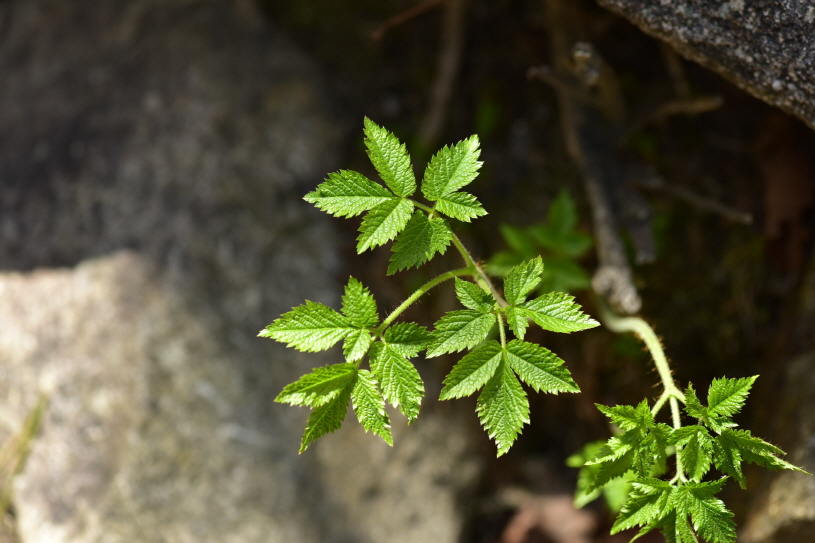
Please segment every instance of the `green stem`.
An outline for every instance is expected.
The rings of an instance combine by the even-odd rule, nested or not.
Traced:
[[[672,376],[670,368],[661,343],[650,325],[639,317],[621,317],[615,314],[602,300],[598,300],[600,317],[606,327],[617,333],[633,332],[643,341],[650,352],[659,375],[664,389],[651,411],[654,417],[667,401],[670,405],[673,426],[676,430],[681,427],[679,402],[685,403],[685,396],[677,386]],[[682,452],[680,447],[676,451],[677,479],[683,482],[687,482],[682,464],[681,458]]]
[[[685,403],[685,396],[676,385],[671,373],[670,367],[661,344],[658,338],[649,324],[639,317],[621,317],[613,313],[607,305],[601,301],[598,305],[600,310],[600,317],[606,327],[617,333],[633,332],[643,341],[650,352],[664,389],[663,393],[651,412],[655,413],[663,406],[666,400],[670,400],[673,421],[675,429],[681,426],[677,400]]]
[[[503,314],[502,312],[496,315],[498,322],[500,341],[502,349],[506,349],[506,332],[504,327]]]
[[[443,282],[458,276],[469,275],[473,273],[472,269],[468,267],[449,271],[429,281],[420,287],[397,307],[394,311],[390,313],[382,323],[375,331],[376,335],[381,335],[389,325],[411,305],[423,295],[430,291],[433,288]]]
[[[452,239],[454,245],[461,255],[465,262],[472,271],[473,277],[480,286],[492,295],[500,307],[509,306],[501,294],[497,291],[489,278],[479,265],[474,260],[457,236],[454,233]]]

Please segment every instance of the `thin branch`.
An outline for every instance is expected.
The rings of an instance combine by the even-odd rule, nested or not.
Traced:
[[[447,0],[445,8],[444,26],[442,31],[437,72],[427,112],[419,131],[419,137],[426,150],[432,148],[440,133],[446,119],[455,81],[459,71],[463,52],[465,35],[464,28],[466,6],[467,0]]]
[[[587,195],[592,208],[599,266],[592,281],[594,291],[607,298],[618,311],[627,314],[637,313],[641,306],[641,300],[633,281],[633,276],[619,232],[619,226],[610,190],[624,182],[624,171],[616,152],[616,137],[614,131],[605,124],[601,114],[579,100],[574,94],[556,83],[563,132],[569,153],[582,172]],[[571,33],[575,6],[567,0],[546,0],[547,20],[552,53],[552,64],[556,72],[569,73],[572,68],[572,45],[575,41]],[[596,86],[608,83],[597,81]],[[601,97],[609,93],[598,92]],[[603,112],[607,108],[596,108]],[[545,72],[540,75],[546,77]]]
[[[449,0],[430,0],[401,12],[382,23],[371,35],[371,39],[375,41],[380,41],[390,29],[397,27],[412,19],[429,12],[441,6]]]
[[[689,189],[666,182],[662,177],[652,172],[636,180],[636,184],[642,188],[655,191],[662,191],[669,195],[684,201],[701,210],[713,213],[721,216],[726,219],[737,223],[746,224],[752,224],[753,220],[752,214],[738,210],[712,199],[699,194]]]

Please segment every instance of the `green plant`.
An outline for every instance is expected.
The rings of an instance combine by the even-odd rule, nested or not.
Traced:
[[[313,408],[300,447],[301,452],[320,437],[341,427],[350,401],[362,426],[392,445],[393,441],[385,401],[394,406],[411,422],[418,416],[425,389],[422,380],[411,360],[424,350],[426,358],[468,350],[444,380],[441,400],[465,397],[481,390],[477,404],[478,417],[502,455],[509,449],[529,419],[529,402],[520,380],[539,392],[576,392],[580,391],[561,359],[544,347],[523,340],[530,320],[548,331],[568,333],[598,326],[568,294],[552,292],[528,299],[540,281],[544,266],[539,256],[514,266],[504,278],[502,296],[451,229],[449,219],[468,222],[487,213],[475,196],[460,190],[474,180],[479,170],[479,141],[476,135],[441,150],[430,160],[420,185],[426,204],[413,198],[417,185],[407,150],[394,135],[365,118],[365,141],[370,159],[385,186],[353,171],[343,170],[332,174],[304,199],[336,217],[351,217],[366,213],[359,228],[357,249],[359,253],[394,240],[388,274],[423,264],[452,245],[464,260],[464,267],[448,271],[425,283],[384,319],[380,318],[374,297],[359,281],[350,277],[343,296],[341,312],[310,300],[286,313],[260,332],[260,336],[269,337],[303,352],[323,351],[342,341],[345,362],[318,368],[285,387],[275,401]],[[417,323],[395,321],[408,307],[439,284],[453,279],[456,296],[465,309],[452,311],[439,318],[431,332]],[[498,340],[488,338],[495,327],[498,331]],[[370,370],[361,367],[367,356]],[[516,339],[507,339],[510,330]]]
[[[464,260],[464,267],[445,272],[422,285],[383,320],[372,295],[357,279],[348,279],[340,311],[309,300],[280,317],[259,333],[306,353],[325,350],[342,341],[345,362],[316,368],[284,388],[275,401],[312,408],[300,446],[301,452],[320,437],[341,427],[350,403],[362,426],[393,445],[386,402],[397,408],[410,421],[417,419],[425,385],[411,359],[468,351],[445,377],[441,400],[464,397],[481,390],[476,409],[482,424],[496,443],[499,457],[511,447],[529,416],[529,405],[521,380],[538,392],[579,392],[562,360],[544,347],[524,340],[530,321],[549,331],[570,333],[597,326],[566,293],[548,292],[529,299],[542,282],[544,263],[529,239],[574,259],[591,245],[577,230],[574,204],[563,192],[550,209],[549,222],[526,231],[506,229],[515,253],[506,253],[498,263],[513,261],[503,272],[503,295],[450,228],[450,219],[468,222],[487,213],[474,196],[460,190],[474,180],[480,167],[478,138],[474,136],[439,151],[427,166],[420,187],[427,204],[413,198],[417,186],[408,152],[394,135],[365,118],[365,141],[370,158],[385,186],[350,170],[335,172],[304,199],[324,211],[341,218],[363,215],[357,247],[359,253],[394,240],[387,274],[422,265],[452,245]],[[746,486],[742,463],[753,463],[772,469],[802,470],[780,458],[784,451],[736,427],[732,417],[740,411],[756,378],[716,379],[709,387],[706,406],[702,404],[691,384],[683,392],[674,381],[664,351],[652,328],[639,317],[619,317],[598,301],[602,324],[616,333],[634,332],[647,345],[660,378],[662,391],[652,406],[646,398],[637,405],[597,406],[619,430],[605,442],[593,442],[569,459],[569,464],[579,469],[576,503],[581,506],[602,495],[619,514],[611,533],[640,526],[636,539],[657,528],[669,543],[698,543],[697,535],[712,543],[735,542],[733,515],[717,496],[729,477]],[[438,285],[453,279],[456,296],[465,309],[448,312],[436,322],[432,332],[414,322],[396,322],[407,308]],[[656,419],[666,404],[670,409],[670,425]],[[694,422],[683,425],[681,408]],[[709,474],[714,466],[723,476],[711,479]],[[498,340],[489,338],[496,327]],[[370,369],[361,367],[366,358]]]
[[[731,418],[740,411],[757,376],[735,379],[715,379],[708,389],[706,406],[701,403],[691,384],[682,392],[674,381],[663,348],[652,328],[639,317],[619,317],[601,303],[601,321],[608,328],[617,333],[633,332],[643,341],[651,354],[661,381],[662,392],[652,406],[646,398],[636,406],[622,405],[611,407],[596,404],[619,431],[604,444],[590,443],[584,450],[570,458],[570,465],[580,468],[575,503],[582,506],[604,493],[611,508],[620,511],[611,534],[638,526],[642,528],[632,541],[655,529],[660,529],[669,543],[698,543],[697,535],[712,543],[731,543],[735,541],[735,527],[732,514],[717,496],[729,478],[734,478],[742,488],[747,488],[742,463],[751,463],[773,469],[803,470],[781,459],[782,450],[751,434],[749,430],[739,430]],[[670,425],[656,421],[656,417],[667,403],[670,407]],[[668,456],[674,456],[675,469],[669,481],[659,478],[668,471]],[[711,480],[704,480],[714,466],[723,476]],[[696,420],[683,425],[681,403],[688,417]],[[627,486],[630,491],[624,499],[619,499]]]
[[[550,205],[546,221],[523,228],[507,224],[501,224],[499,229],[510,250],[497,252],[488,260],[486,268],[487,272],[503,278],[513,267],[524,261],[540,256],[544,258],[546,265],[538,289],[543,292],[555,291],[576,292],[590,287],[590,277],[578,260],[585,255],[594,244],[591,236],[577,228],[578,220],[576,205],[564,188],[557,196]]]

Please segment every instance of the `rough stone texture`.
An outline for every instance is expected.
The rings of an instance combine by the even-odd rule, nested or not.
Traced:
[[[815,5],[809,0],[599,0],[600,4],[626,17],[647,33],[668,42],[681,54],[723,75],[748,92],[765,101],[799,117],[815,129]]]
[[[769,487],[757,501],[738,539],[746,543],[787,543],[812,540],[815,529],[815,477],[789,471],[785,471],[773,476]],[[784,391],[783,395],[773,397],[775,432],[781,435],[779,444],[788,451],[787,460],[811,473],[815,473],[815,353],[809,353],[790,362],[783,381],[778,389]]]
[[[393,450],[353,425],[325,439],[300,457],[294,454],[303,423],[301,412],[284,406],[269,407],[271,395],[299,371],[289,356],[278,358],[260,386],[251,381],[240,359],[247,353],[230,351],[206,315],[193,311],[177,290],[162,280],[160,270],[137,254],[128,251],[82,263],[77,268],[0,274],[0,356],[4,360],[0,391],[5,435],[23,420],[41,391],[49,395],[49,408],[24,473],[17,479],[15,499],[22,541],[48,543],[98,541],[244,542],[391,541],[456,541],[460,529],[458,495],[462,482],[476,480],[478,463],[467,460],[467,439],[460,434],[463,425],[430,413],[409,430],[396,428],[397,444]]]
[[[467,431],[451,415],[429,409],[410,431],[396,428],[397,447],[391,449],[352,425],[320,441],[302,456],[296,454],[307,411],[271,403],[282,386],[315,365],[336,361],[337,353],[302,355],[255,336],[261,327],[305,298],[338,305],[335,222],[299,199],[333,168],[340,129],[330,113],[315,68],[275,30],[268,27],[247,0],[4,0],[0,2],[0,204],[0,294],[0,441],[18,428],[42,390],[50,394],[49,407],[26,469],[17,479],[14,506],[23,543],[262,541],[311,542],[380,542],[387,526],[390,541],[456,541],[460,527],[459,496],[474,485],[477,469]]]

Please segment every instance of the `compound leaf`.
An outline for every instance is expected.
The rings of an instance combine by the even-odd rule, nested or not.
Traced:
[[[439,398],[443,400],[468,396],[485,385],[495,373],[503,354],[500,344],[496,341],[489,341],[479,346],[460,360],[453,368],[444,381],[444,385]]]
[[[353,326],[360,328],[368,328],[376,326],[379,321],[376,303],[370,291],[354,278],[350,277],[342,299],[342,312]]]
[[[432,338],[426,354],[428,358],[451,352],[458,352],[466,348],[471,348],[485,339],[496,322],[495,314],[485,314],[475,310],[461,310],[449,312],[438,321],[432,334]]]
[[[361,253],[368,249],[384,244],[394,238],[404,229],[411,217],[414,205],[412,201],[405,199],[395,199],[383,202],[375,207],[365,215],[359,229],[360,233],[358,237],[357,252]]]
[[[453,236],[451,229],[445,220],[439,217],[430,218],[422,211],[416,210],[406,225],[404,229],[398,236],[392,248],[393,253],[391,257],[387,272],[388,276],[411,266],[418,266],[431,259],[437,252],[444,254]]]
[[[311,407],[317,407],[326,403],[333,399],[354,380],[357,370],[355,365],[351,363],[338,364],[315,368],[309,373],[302,376],[296,381],[286,386],[275,399],[274,402],[286,403],[293,405],[303,405]]]
[[[473,219],[488,214],[474,195],[464,192],[453,192],[438,199],[434,207],[437,211],[450,217],[465,222],[469,222]]]
[[[376,341],[371,348],[370,363],[371,369],[379,382],[385,399],[404,414],[411,423],[418,416],[421,400],[424,394],[424,387],[420,375],[412,363],[396,348],[388,344]]]
[[[333,309],[320,303],[307,301],[302,305],[296,307],[281,316],[259,333],[259,337],[268,337],[284,343],[288,346],[304,352],[315,352],[328,349],[356,329],[351,323],[349,319]]]
[[[319,209],[338,217],[353,217],[371,209],[384,202],[396,199],[391,192],[379,184],[354,171],[343,170],[328,175],[330,177],[313,191],[304,196],[304,200],[315,205]]]
[[[492,377],[486,384],[477,401],[477,411],[480,421],[491,438],[495,440],[498,450],[498,457],[507,452],[521,431],[523,425],[529,422],[529,406],[526,394],[508,364],[502,360]]]
[[[491,311],[495,304],[494,300],[491,294],[485,291],[477,285],[456,277],[455,280],[455,290],[457,297],[462,304],[469,309],[483,313],[487,313]]]
[[[349,401],[353,387],[353,381],[351,381],[331,400],[327,403],[315,408],[310,415],[303,435],[299,452],[304,452],[310,444],[324,435],[331,433],[340,428],[346,415]]]
[[[559,392],[580,392],[579,388],[572,378],[570,373],[560,358],[547,349],[538,345],[518,340],[511,340],[506,348],[506,358],[510,366],[522,380],[538,392],[545,392],[557,394]]]
[[[551,292],[517,306],[519,311],[544,329],[550,331],[568,333],[595,327],[600,324],[582,312],[580,305],[574,302],[574,297],[564,293]]]
[[[540,281],[540,277],[543,271],[543,263],[541,257],[538,257],[515,266],[509,273],[504,281],[504,294],[508,304],[514,306],[523,303],[526,299],[527,294],[535,288]]]
[[[392,133],[377,125],[366,117],[364,123],[365,142],[370,160],[385,183],[397,196],[407,197],[413,194],[416,188],[416,182],[410,159],[405,146]]]
[[[427,199],[434,202],[445,196],[458,190],[474,180],[482,163],[478,161],[480,153],[478,136],[474,135],[450,147],[446,146],[437,152],[432,158],[426,169],[422,183],[422,192]]]
[[[390,428],[390,420],[384,408],[384,399],[379,390],[377,381],[373,374],[367,370],[360,369],[351,394],[352,405],[359,421],[365,430],[379,436],[392,447],[393,440]]]

